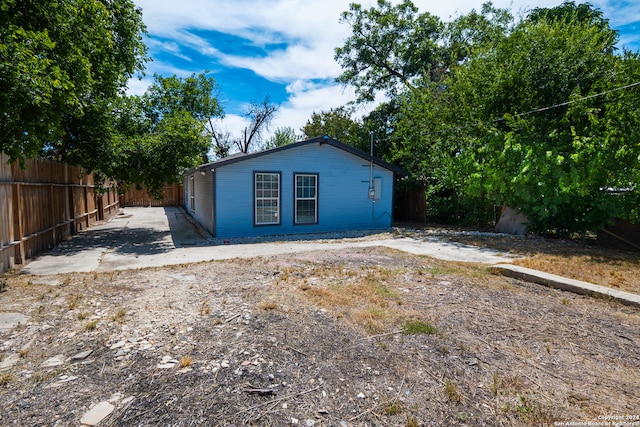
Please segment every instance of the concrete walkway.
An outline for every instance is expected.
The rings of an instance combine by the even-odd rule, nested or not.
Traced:
[[[122,208],[122,213],[108,222],[93,227],[77,235],[31,261],[22,270],[25,274],[44,275],[78,272],[101,272],[182,264],[203,261],[239,258],[266,257],[276,255],[322,250],[337,250],[381,246],[392,248],[419,255],[424,255],[445,260],[492,264],[508,262],[512,259],[510,255],[496,251],[437,239],[390,238],[377,240],[369,238],[326,238],[339,235],[318,234],[319,240],[309,240],[310,236],[305,236],[306,240],[293,240],[259,243],[237,243],[233,240],[225,244],[209,237],[191,222],[180,208],[141,208]]]
[[[183,210],[172,207],[162,208],[125,208],[120,215],[105,223],[93,227],[64,242],[54,249],[36,258],[21,269],[24,273],[42,276],[78,272],[101,272],[185,264],[202,261],[263,257],[321,250],[344,250],[380,246],[449,261],[457,261],[490,264],[502,273],[525,280],[582,294],[595,294],[610,297],[628,305],[640,306],[640,296],[585,282],[570,279],[510,264],[513,256],[495,250],[446,241],[436,237],[420,238],[342,238],[338,235],[318,234],[319,241],[312,235],[303,236],[308,240],[289,240],[259,243],[237,243],[247,239],[230,240],[229,244],[213,239],[187,218]]]

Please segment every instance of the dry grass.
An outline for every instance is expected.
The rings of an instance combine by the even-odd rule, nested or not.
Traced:
[[[613,257],[609,255],[558,255],[541,253],[530,257],[514,261],[514,264],[558,275],[634,293],[640,294],[640,259]]]
[[[96,330],[98,322],[97,320],[93,320],[88,322],[84,325],[84,329],[87,331],[92,331]]]
[[[4,386],[9,384],[9,383],[13,381],[13,375],[10,373],[3,373],[1,374],[0,375],[0,386]]]
[[[113,314],[112,319],[114,322],[123,323],[126,315],[127,314],[126,309],[120,308]]]
[[[484,235],[480,236],[457,236],[454,240],[462,243],[496,249],[511,253],[523,257],[513,261],[514,264],[570,278],[634,293],[640,294],[640,254],[632,252],[620,251],[596,246],[591,242],[584,243],[567,239],[551,238],[544,238],[532,236],[519,237],[519,236]]]
[[[319,265],[307,267],[302,271],[288,271],[286,277],[280,278],[281,283],[285,283],[302,292],[307,299],[314,304],[335,312],[337,316],[357,325],[364,326],[369,333],[374,334],[387,331],[391,328],[400,326],[405,323],[406,317],[417,314],[402,308],[402,300],[397,292],[387,283],[397,274],[393,270],[377,267],[368,267],[358,271],[345,270],[341,268],[332,269]]]
[[[557,421],[597,421],[599,416],[610,414],[633,414],[640,398],[639,313],[637,308],[622,306],[612,301],[581,296],[489,273],[485,266],[441,261],[382,248],[371,248],[346,251],[323,251],[261,259],[206,263],[180,267],[147,269],[118,273],[119,286],[106,274],[99,274],[94,285],[87,288],[81,274],[60,291],[63,311],[67,295],[85,295],[76,311],[88,310],[89,301],[107,307],[86,320],[50,308],[38,315],[39,296],[49,289],[46,284],[17,289],[22,276],[7,276],[11,286],[0,298],[33,319],[18,332],[0,332],[0,341],[8,348],[21,348],[35,335],[48,346],[36,347],[0,383],[1,419],[22,419],[25,425],[45,425],[53,418],[61,425],[77,425],[80,414],[67,408],[85,408],[113,393],[113,384],[119,384],[119,392],[135,399],[127,406],[119,406],[109,422],[114,425],[202,425],[204,413],[209,425],[289,425],[291,419],[320,418],[319,425],[389,425],[415,427],[422,425],[477,425],[525,427],[553,425]],[[42,361],[57,354],[72,355],[89,342],[110,345],[135,335],[149,340],[150,348],[134,342],[130,352],[116,359],[113,351],[95,351],[95,362],[67,364],[56,370],[41,367]],[[181,373],[155,368],[165,354],[178,359]],[[196,281],[167,281],[167,275],[188,271]],[[61,374],[78,376],[75,384],[53,387]],[[110,320],[125,300],[128,310],[121,323]],[[177,301],[172,308],[164,308],[167,300]],[[71,339],[60,330],[73,330]],[[83,327],[93,317],[93,328]]]
[[[191,356],[182,356],[180,360],[180,366],[181,368],[185,368],[191,366],[193,362]]]

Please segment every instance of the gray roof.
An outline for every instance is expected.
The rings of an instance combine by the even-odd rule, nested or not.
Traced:
[[[242,153],[237,153],[211,163],[204,164],[192,169],[186,171],[186,175],[198,171],[209,171],[232,164],[287,150],[294,149],[301,146],[318,143],[321,145],[327,144],[347,152],[395,173],[402,176],[408,176],[408,172],[396,166],[386,162],[378,158],[330,137],[325,135],[270,149],[248,154]]]

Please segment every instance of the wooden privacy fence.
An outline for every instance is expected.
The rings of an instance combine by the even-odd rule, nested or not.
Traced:
[[[87,228],[97,221],[107,219],[116,214],[119,208],[119,198],[114,183],[105,183],[105,193],[99,192],[94,183],[93,174],[86,174],[83,169],[54,161],[41,159],[26,160],[24,170],[17,164],[9,164],[7,156],[0,153],[0,272],[6,271],[15,264],[20,264],[44,250],[50,249],[69,236]]]
[[[184,197],[182,184],[166,184],[163,188],[163,199],[157,199],[148,194],[147,190],[143,186],[139,187],[133,186],[121,195],[120,202],[121,206],[126,207],[153,207],[176,206],[182,206]]]

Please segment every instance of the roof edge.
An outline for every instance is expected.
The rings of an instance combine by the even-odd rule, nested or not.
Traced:
[[[198,167],[189,169],[184,171],[182,175],[190,175],[198,171],[209,171],[217,168],[247,160],[287,150],[301,146],[317,143],[321,145],[328,144],[332,146],[364,159],[393,172],[397,175],[404,176],[410,175],[406,170],[386,162],[385,161],[339,141],[327,135],[323,135],[274,148],[237,156],[231,156],[212,162],[200,165]]]

